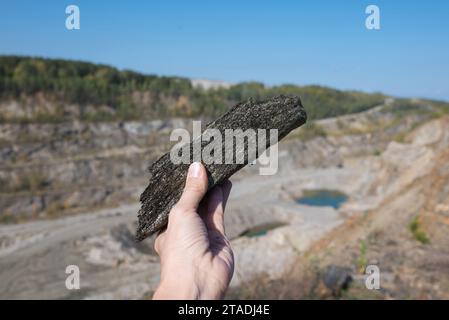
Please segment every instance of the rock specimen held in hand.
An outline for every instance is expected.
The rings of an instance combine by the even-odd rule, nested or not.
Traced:
[[[150,177],[149,184],[140,197],[142,205],[138,215],[137,240],[142,240],[165,227],[168,221],[168,216],[171,209],[179,199],[182,193],[188,169],[190,163],[201,159],[207,149],[213,159],[220,154],[221,161],[211,162],[203,161],[209,175],[209,189],[225,180],[247,164],[263,154],[265,150],[286,136],[289,132],[305,123],[307,116],[299,97],[278,96],[264,101],[247,100],[236,105],[216,120],[208,124],[200,137],[195,137],[174,153],[170,152],[164,155],[149,167]],[[180,163],[173,161],[173,154],[179,154],[179,151],[187,152],[188,156],[187,160]],[[227,142],[231,132],[239,134],[232,136],[232,148]],[[210,135],[213,130],[216,135]],[[217,137],[217,133],[222,136]],[[212,143],[215,147],[211,148]],[[225,137],[222,141],[221,137]]]

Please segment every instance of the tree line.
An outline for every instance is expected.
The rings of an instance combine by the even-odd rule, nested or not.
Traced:
[[[17,56],[0,56],[0,101],[11,99],[19,100],[42,93],[48,100],[63,106],[67,104],[77,105],[81,108],[86,105],[97,106],[107,106],[112,112],[105,113],[100,107],[97,112],[86,114],[80,113],[81,120],[101,121],[106,120],[124,120],[135,119],[144,120],[176,116],[185,117],[196,117],[200,116],[213,117],[221,114],[237,102],[248,98],[261,99],[280,94],[299,95],[308,112],[309,118],[316,119],[363,111],[383,102],[385,97],[380,93],[370,94],[358,92],[341,91],[321,86],[307,86],[285,85],[269,87],[257,82],[240,83],[227,88],[205,90],[193,87],[191,82],[188,78],[147,75],[128,70],[119,70],[110,66],[85,62]],[[70,120],[61,112],[59,120]]]

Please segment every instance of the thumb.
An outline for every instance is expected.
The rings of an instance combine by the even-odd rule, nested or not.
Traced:
[[[184,210],[197,210],[199,204],[202,199],[206,193],[208,189],[208,180],[206,170],[202,164],[198,162],[195,162],[190,165],[187,176],[185,187],[177,206]]]

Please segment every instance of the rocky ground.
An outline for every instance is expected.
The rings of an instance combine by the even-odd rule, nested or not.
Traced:
[[[258,176],[256,166],[249,166],[232,178],[234,187],[228,204],[226,222],[236,257],[236,270],[228,297],[255,298],[447,298],[449,291],[449,263],[447,229],[449,225],[449,119],[443,116],[436,118],[422,111],[398,115],[390,110],[391,99],[385,104],[364,113],[316,121],[313,135],[303,128],[292,133],[280,145],[279,173],[273,176]],[[168,133],[175,127],[189,127],[189,120],[93,124],[80,123],[36,125],[0,124],[1,185],[0,202],[0,298],[73,298],[136,299],[150,297],[158,281],[159,268],[158,259],[152,248],[152,238],[137,244],[133,239],[138,205],[137,199],[146,182],[145,171],[147,164],[169,148]],[[302,205],[296,201],[305,191],[315,189],[340,190],[350,197],[340,209]],[[364,269],[369,264],[376,264],[381,270],[381,290],[367,290],[364,285]],[[81,290],[70,291],[65,288],[65,267],[72,264],[80,266]],[[256,237],[245,236],[246,232],[268,225],[273,228]]]

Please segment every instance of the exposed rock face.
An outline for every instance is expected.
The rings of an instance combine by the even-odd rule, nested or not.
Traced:
[[[449,118],[445,117],[423,124],[406,136],[404,143],[390,142],[384,151],[378,155],[358,156],[356,162],[346,159],[344,167],[357,174],[344,182],[346,188],[355,182],[354,176],[358,175],[358,187],[351,192],[351,200],[340,209],[340,216],[344,220],[330,231],[317,237],[309,237],[310,241],[289,267],[284,266],[284,272],[282,278],[272,272],[267,275],[273,280],[282,279],[279,285],[284,289],[265,288],[266,298],[276,298],[280,296],[292,298],[341,296],[342,292],[337,292],[326,277],[320,281],[313,273],[326,274],[331,266],[338,265],[354,280],[345,294],[345,298],[448,298],[449,275],[445,271],[448,264],[449,224],[448,216],[449,174]],[[368,290],[365,285],[366,276],[362,273],[368,265],[376,265],[380,271],[381,290]],[[285,235],[294,227],[294,223],[289,226],[271,231],[271,236],[277,233]],[[260,276],[255,276],[256,281],[246,282],[243,287],[253,284],[254,293],[258,291],[256,282],[261,280]],[[291,243],[283,246],[281,252],[285,252],[289,246],[294,247]],[[312,274],[303,272],[311,269],[315,270]],[[322,290],[323,284],[331,290]],[[259,297],[257,293],[249,296],[253,298]],[[310,284],[310,278],[317,280]],[[298,288],[302,283],[305,287]]]
[[[168,135],[173,127],[187,127],[187,120],[174,120],[165,121],[114,123],[90,123],[32,124],[27,125],[0,124],[0,156],[2,160],[0,167],[0,216],[7,216],[14,220],[25,218],[58,214],[69,209],[79,209],[97,206],[112,205],[125,201],[135,201],[138,197],[139,188],[146,181],[142,175],[149,160],[158,158],[169,143]]]
[[[382,291],[376,293],[382,298],[406,298],[408,293],[421,298],[448,298],[446,289],[449,284],[447,275],[449,234],[449,118],[429,120],[417,114],[402,116],[399,122],[391,112],[378,108],[361,114],[317,121],[327,134],[304,140],[299,139],[294,133],[279,145],[279,173],[270,177],[257,176],[257,166],[247,166],[232,178],[233,188],[226,212],[226,226],[236,258],[236,271],[231,285],[233,289],[247,288],[251,280],[268,286],[268,290],[254,290],[253,298],[260,298],[260,292],[272,292],[272,298],[313,296],[316,283],[306,286],[310,279],[324,280],[311,274],[302,275],[298,270],[317,269],[321,276],[332,265],[351,270],[352,281],[347,292],[366,297],[375,293],[366,291],[359,264],[375,264],[380,266]],[[70,200],[92,208],[82,214],[40,221],[0,225],[0,298],[135,298],[150,297],[159,280],[159,261],[152,249],[152,238],[138,245],[131,241],[135,226],[135,213],[138,209],[137,196],[147,180],[140,177],[150,157],[157,157],[169,149],[167,134],[172,127],[192,127],[189,121],[177,123],[156,121],[151,123],[30,125],[0,125],[2,163],[0,176],[5,179],[2,188],[9,188],[28,172],[43,172],[50,177],[40,191],[13,189],[3,190],[0,197],[1,216],[47,215],[48,205]],[[296,200],[307,189],[336,189],[349,195],[349,200],[339,209],[299,205]],[[82,289],[74,293],[65,289],[65,266],[75,264],[80,266]],[[254,237],[241,236],[249,229],[274,222],[278,223],[278,227]],[[289,291],[289,284],[304,288],[305,296]],[[268,285],[280,282],[284,291],[281,296]],[[95,209],[90,206],[105,203],[114,204],[113,208]],[[423,234],[429,238],[429,244],[422,244]],[[23,159],[13,159],[15,153],[23,155]],[[416,228],[408,227],[416,219]],[[71,211],[62,207],[57,212]],[[366,250],[361,250],[361,243],[365,244]],[[146,140],[149,132],[153,140]],[[54,194],[68,194],[58,198]],[[27,139],[20,140],[24,132]],[[261,281],[263,275],[269,282]]]

